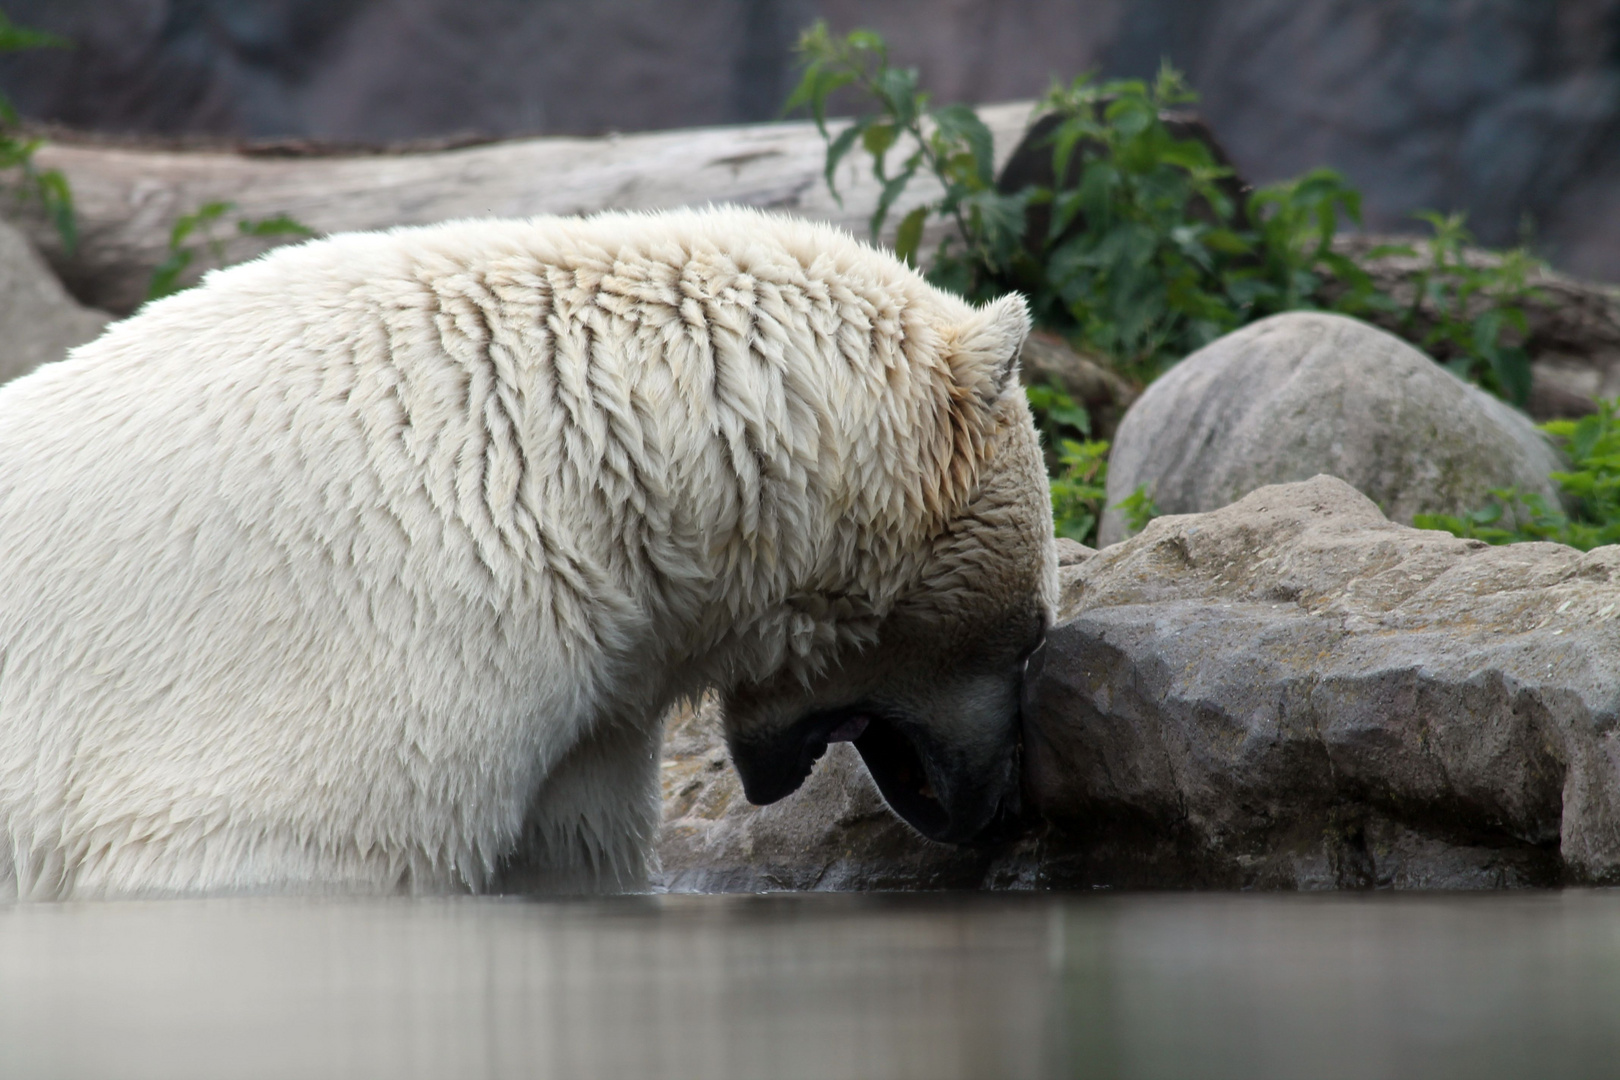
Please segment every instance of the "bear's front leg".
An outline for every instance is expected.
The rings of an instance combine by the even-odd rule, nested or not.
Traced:
[[[506,893],[583,893],[640,891],[648,887],[648,868],[661,816],[659,769],[663,728],[661,714],[652,718],[601,720],[543,780],[527,811],[518,847],[500,866],[491,891]]]

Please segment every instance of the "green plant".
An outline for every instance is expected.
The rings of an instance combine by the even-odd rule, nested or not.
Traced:
[[[1372,278],[1331,247],[1341,217],[1359,222],[1359,197],[1336,173],[1321,169],[1300,179],[1259,189],[1239,208],[1222,184],[1231,175],[1202,140],[1177,138],[1163,119],[1167,110],[1197,100],[1178,73],[1166,65],[1152,84],[1126,79],[1095,85],[1086,76],[1051,90],[1042,108],[1057,121],[1049,137],[1056,188],[1029,190],[1031,204],[1051,203],[1046,235],[1028,238],[1025,255],[994,283],[1028,292],[1045,322],[1071,334],[1139,378],[1150,379],[1192,351],[1244,323],[1278,311],[1314,306],[1325,277],[1346,279],[1334,307],[1358,311],[1373,300]]]
[[[1340,224],[1361,221],[1360,196],[1340,175],[1326,168],[1256,190],[1240,201],[1230,175],[1203,140],[1177,137],[1166,114],[1197,99],[1176,70],[1164,65],[1155,79],[1096,82],[1086,76],[1052,88],[1037,112],[1053,183],[1009,191],[997,188],[992,134],[970,107],[933,106],[914,69],[894,67],[882,37],[866,30],[835,38],[819,21],[799,39],[803,75],[786,108],[808,108],[826,142],[825,177],[836,198],[838,167],[858,147],[869,157],[880,191],[869,225],[874,242],[911,181],[925,173],[938,182],[940,194],[906,211],[893,235],[896,254],[914,265],[930,219],[947,227],[926,271],[932,282],[978,301],[1015,289],[1028,296],[1037,321],[1144,383],[1219,335],[1266,315],[1322,307],[1391,324],[1457,373],[1522,406],[1530,388],[1523,303],[1535,294],[1526,282],[1536,264],[1522,250],[1481,259],[1464,251],[1470,239],[1459,216],[1420,215],[1435,231],[1410,304],[1404,307],[1378,288],[1367,264],[1412,248],[1382,245],[1353,258],[1334,247]],[[1045,435],[1059,532],[1078,537],[1092,534],[1102,507],[1105,443],[1091,442],[1089,416],[1053,388],[1030,389],[1030,404]],[[828,102],[839,92],[855,94],[870,109],[835,132],[827,119]],[[1141,488],[1119,505],[1137,531],[1158,511]],[[1528,529],[1555,512],[1518,499]]]
[[[1430,262],[1416,274],[1414,296],[1400,319],[1403,333],[1458,375],[1473,381],[1521,408],[1528,399],[1531,383],[1530,360],[1523,343],[1529,332],[1523,304],[1538,295],[1527,279],[1540,265],[1523,247],[1484,258],[1470,258],[1467,249],[1472,240],[1463,215],[1422,212],[1415,216],[1431,225],[1434,234],[1426,244]]]
[[[18,171],[17,193],[21,198],[37,200],[61,239],[64,249],[71,253],[77,241],[77,225],[71,189],[64,175],[57,169],[38,169],[32,158],[44,141],[23,132],[21,119],[10,99],[0,93],[0,171]],[[4,12],[0,12],[0,54],[46,48],[71,48],[71,42],[58,36],[15,25]]]
[[[218,201],[205,204],[192,213],[182,215],[171,228],[166,257],[154,270],[149,281],[146,299],[150,301],[182,290],[180,282],[201,251],[209,253],[217,264],[223,262],[225,255],[225,239],[215,235],[214,228],[236,207],[232,202]],[[252,237],[314,236],[314,231],[284,213],[260,219],[238,218],[235,223],[237,235]]]
[[[1573,515],[1547,503],[1540,495],[1521,493],[1512,489],[1493,491],[1487,506],[1461,515],[1416,515],[1414,522],[1419,528],[1437,529],[1498,544],[1537,540],[1560,542],[1584,550],[1620,541],[1620,398],[1600,401],[1598,411],[1577,421],[1563,420],[1542,425],[1542,429],[1558,441],[1571,461],[1571,469],[1551,476],[1577,505]]]
[[[1055,535],[1096,546],[1098,527],[1106,502],[1107,460],[1110,444],[1102,440],[1079,440],[1063,438],[1056,445],[1056,465],[1049,478]],[[1159,513],[1144,485],[1139,485],[1131,494],[1112,507],[1125,513],[1128,535],[1140,532]]]
[[[1114,507],[1122,511],[1125,515],[1128,533],[1134,534],[1143,530],[1151,520],[1161,515],[1145,484],[1137,487],[1133,492]]]
[[[1105,503],[1108,441],[1062,439],[1056,446],[1057,465],[1049,480],[1056,535],[1095,546],[1097,528]]]
[[[1061,438],[1078,436],[1084,438],[1092,434],[1091,416],[1083,405],[1074,401],[1068,393],[1051,382],[1026,386],[1025,392],[1032,411],[1036,416],[1047,446],[1054,447]]]
[[[1060,387],[1049,383],[1026,386],[1025,393],[1042,434],[1046,450],[1055,534],[1094,546],[1106,496],[1108,441],[1091,439],[1091,419],[1087,410]],[[1157,512],[1144,487],[1140,487],[1115,507],[1125,511],[1130,533],[1139,532]]]
[[[873,174],[882,186],[869,226],[874,240],[879,236],[893,206],[919,172],[925,169],[941,183],[943,195],[908,212],[899,223],[895,240],[896,255],[915,265],[926,219],[934,215],[953,221],[957,230],[935,263],[935,273],[947,273],[960,262],[996,265],[1008,258],[1022,239],[1025,196],[1007,196],[995,190],[992,134],[975,112],[963,104],[931,109],[928,94],[919,90],[917,70],[891,66],[885,41],[874,32],[857,30],[840,39],[831,35],[824,22],[817,21],[798,41],[804,72],[783,111],[807,106],[828,145],[824,173],[829,189],[837,199],[836,170],[858,141],[871,160]],[[876,112],[863,114],[834,136],[827,127],[826,108],[830,95],[846,87],[854,87],[878,107]],[[953,240],[966,248],[963,254],[949,255],[947,250]],[[890,166],[890,155],[897,151],[901,159],[897,167]]]
[[[827,141],[825,174],[834,193],[837,167],[858,144],[869,156],[882,190],[869,226],[876,240],[892,206],[920,171],[932,173],[943,194],[908,211],[895,234],[898,255],[915,263],[925,223],[935,216],[950,226],[927,270],[932,281],[976,300],[1015,289],[1028,295],[1039,321],[1106,355],[1125,371],[1148,379],[1192,350],[1255,317],[1310,304],[1325,274],[1346,280],[1335,306],[1350,310],[1371,302],[1371,278],[1330,247],[1340,216],[1359,221],[1359,196],[1327,170],[1259,191],[1243,209],[1234,205],[1219,183],[1230,175],[1200,140],[1176,138],[1161,118],[1165,110],[1197,99],[1177,73],[1167,65],[1152,83],[1123,79],[1095,85],[1086,76],[1050,91],[1039,112],[1056,120],[1049,137],[1056,187],[1032,185],[1014,193],[996,189],[992,135],[971,109],[960,105],[932,108],[914,70],[894,67],[881,37],[864,30],[836,39],[819,22],[799,40],[805,72],[787,107],[807,106]],[[829,96],[849,87],[877,106],[835,134],[826,125]],[[1027,210],[1047,207],[1045,234],[1029,236]],[[888,163],[896,149],[903,157],[898,169]]]
[[[1419,274],[1413,306],[1403,314],[1377,286],[1362,262],[1411,249],[1379,246],[1354,260],[1333,247],[1341,222],[1360,223],[1360,194],[1329,169],[1253,191],[1240,207],[1228,187],[1230,175],[1201,140],[1176,137],[1165,118],[1167,111],[1198,100],[1177,71],[1165,65],[1154,80],[1093,81],[1088,75],[1051,89],[1038,110],[1051,154],[1053,186],[1031,185],[1017,192],[997,190],[992,135],[970,107],[932,105],[914,69],[895,67],[881,36],[866,30],[835,38],[819,21],[799,39],[803,75],[786,108],[807,107],[827,142],[825,177],[834,194],[838,165],[859,146],[870,158],[881,192],[869,224],[875,241],[910,182],[925,171],[938,181],[942,194],[907,211],[894,235],[898,255],[915,263],[926,223],[935,217],[948,228],[927,270],[931,281],[977,301],[1014,289],[1029,297],[1038,322],[1109,358],[1119,369],[1145,382],[1220,334],[1272,313],[1316,307],[1383,319],[1456,371],[1519,405],[1528,395],[1528,364],[1522,345],[1527,274],[1536,265],[1521,250],[1483,261],[1464,257],[1468,236],[1459,216],[1419,215],[1434,228],[1430,265]],[[853,92],[872,109],[835,132],[828,126],[827,103],[839,91]],[[1034,208],[1044,209],[1045,228],[1030,232]]]

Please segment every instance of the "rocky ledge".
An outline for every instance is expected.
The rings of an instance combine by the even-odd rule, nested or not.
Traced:
[[[1021,840],[991,849],[952,849],[923,842],[888,813],[853,753],[831,753],[801,792],[769,808],[748,807],[726,760],[710,708],[684,714],[673,726],[667,750],[663,884],[672,889],[1031,887],[1472,888],[1620,881],[1620,546],[1584,553],[1552,543],[1496,547],[1390,523],[1371,501],[1343,482],[1326,476],[1263,488],[1219,511],[1159,518],[1137,537],[1093,555],[1070,545],[1060,617],[1026,701],[1026,785],[1032,828]]]

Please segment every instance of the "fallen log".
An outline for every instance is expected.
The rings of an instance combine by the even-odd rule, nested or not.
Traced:
[[[60,140],[49,142],[36,153],[36,165],[63,171],[75,196],[81,239],[70,255],[42,217],[21,213],[18,220],[81,302],[125,314],[144,300],[152,270],[168,256],[170,231],[178,218],[212,202],[230,201],[235,206],[219,233],[225,263],[246,259],[284,239],[239,236],[231,221],[285,214],[319,233],[392,227],[468,217],[581,214],[610,209],[657,209],[722,202],[777,209],[842,225],[863,238],[881,188],[864,159],[852,153],[838,172],[840,205],[823,181],[825,146],[813,123],[799,122],[585,138],[533,138],[428,152],[288,157],[239,152],[136,148]],[[996,138],[999,169],[1023,133],[1033,105],[1025,102],[982,107],[980,113]],[[938,185],[920,175],[890,215],[887,235],[908,209],[939,194]]]

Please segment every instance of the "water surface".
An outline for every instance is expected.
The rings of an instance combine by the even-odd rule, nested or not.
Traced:
[[[1620,1077],[1620,891],[1478,896],[1028,895],[646,897],[584,902],[475,899],[361,901],[234,900],[8,906],[0,909],[0,1077],[230,1078],[361,1077],[891,1078],[1014,1077]]]

